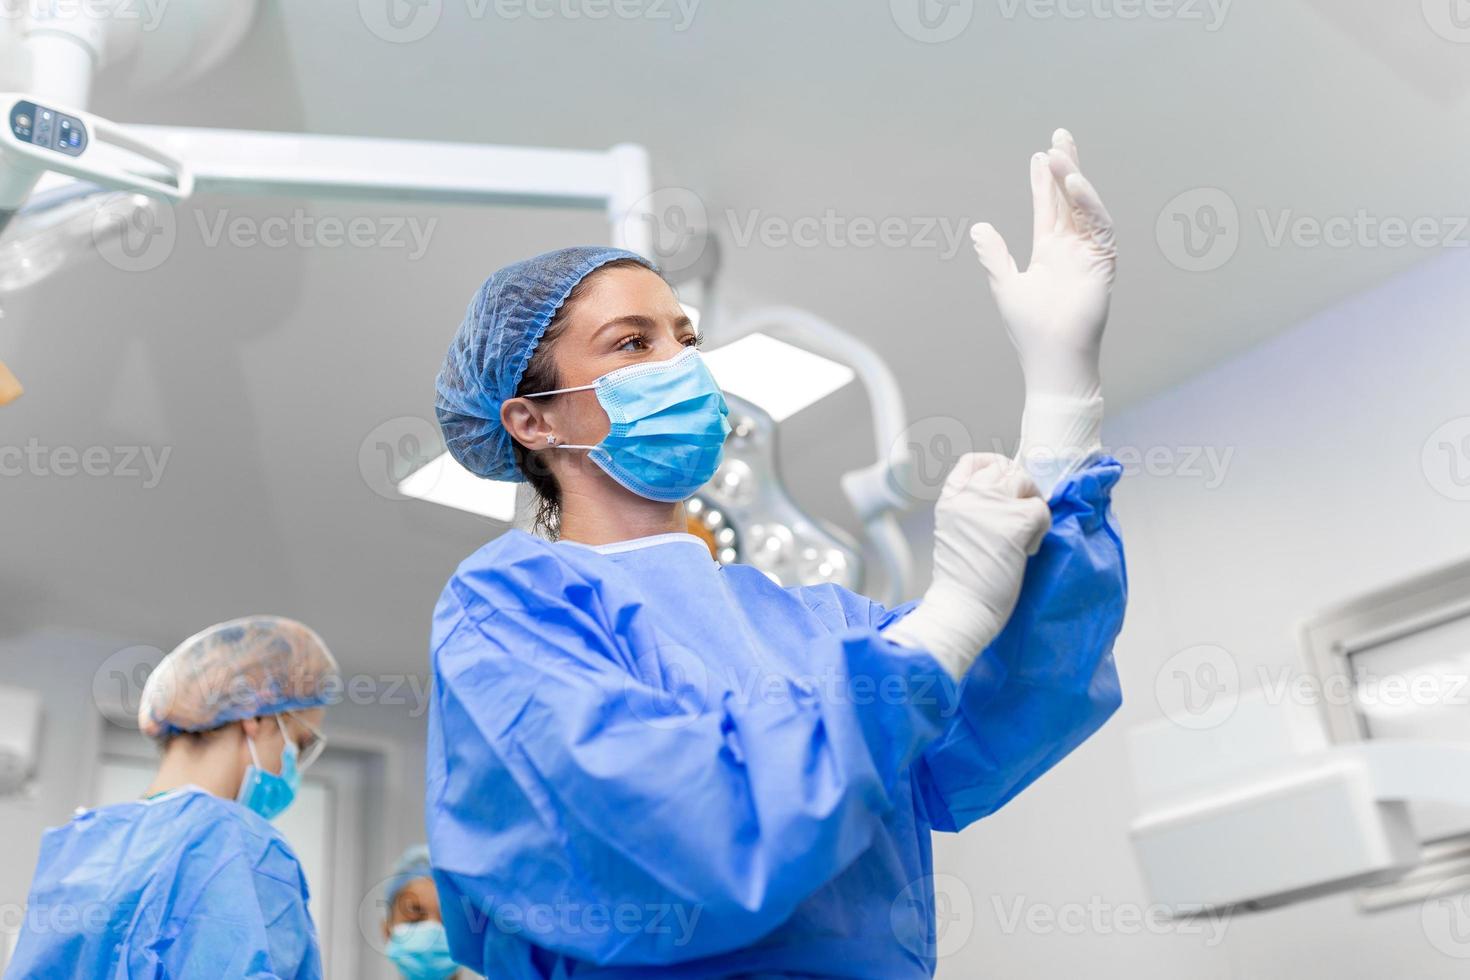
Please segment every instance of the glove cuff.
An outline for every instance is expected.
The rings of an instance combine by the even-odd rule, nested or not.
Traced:
[[[927,651],[959,682],[982,651],[998,635],[1003,624],[995,613],[984,602],[968,591],[946,587],[946,583],[935,581],[916,608],[906,616],[884,629],[881,635],[898,644]]]
[[[1104,416],[1105,402],[1100,393],[1086,398],[1028,393],[1023,414],[1021,437],[1017,457],[1037,484],[1044,497],[1049,498],[1054,488],[1066,477],[1084,468],[1102,454],[1101,427]]]

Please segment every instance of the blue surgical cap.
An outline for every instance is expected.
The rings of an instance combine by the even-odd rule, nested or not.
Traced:
[[[426,844],[415,844],[406,849],[397,861],[386,885],[386,907],[390,913],[394,902],[399,893],[413,880],[432,877],[429,850]]]
[[[618,260],[633,260],[657,272],[653,263],[635,253],[611,247],[576,247],[550,252],[508,266],[493,274],[476,293],[448,351],[436,383],[436,414],[449,451],[462,466],[484,479],[525,482],[514,460],[513,439],[500,423],[501,403],[515,396],[533,353],[553,318],[577,284],[599,267]]]

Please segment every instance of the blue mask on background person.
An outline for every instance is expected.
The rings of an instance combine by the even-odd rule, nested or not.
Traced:
[[[389,958],[407,980],[446,980],[454,975],[459,968],[450,955],[447,934],[442,923],[431,919],[413,923],[403,923],[393,928],[386,951]]]
[[[290,806],[296,797],[301,779],[298,767],[298,749],[287,733],[280,715],[275,715],[285,743],[282,754],[281,771],[279,775],[268,772],[260,766],[253,741],[247,735],[247,745],[253,762],[247,769],[237,796],[237,802],[254,811],[267,820],[272,820]]]
[[[534,398],[592,389],[611,422],[609,434],[596,446],[560,444],[555,448],[590,450],[589,457],[622,486],[650,500],[669,502],[685,500],[712,478],[720,463],[725,440],[731,430],[727,420],[728,407],[716,381],[697,350],[691,347],[670,360],[633,364],[599,377],[593,384],[530,394],[523,397]]]

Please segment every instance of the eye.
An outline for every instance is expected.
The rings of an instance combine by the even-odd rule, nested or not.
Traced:
[[[647,344],[642,334],[631,334],[619,342],[617,349],[621,351],[631,351],[647,349]]]
[[[683,343],[685,347],[690,347],[697,348],[702,347],[704,340],[704,336],[692,334],[683,339]]]

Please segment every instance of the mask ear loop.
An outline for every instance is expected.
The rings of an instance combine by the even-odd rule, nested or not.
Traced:
[[[294,739],[292,739],[287,730],[282,719],[282,714],[275,714],[284,742],[291,747],[298,756],[300,755],[300,748]]]
[[[260,764],[252,738],[246,733],[247,746],[253,766],[258,770],[265,771]]]

